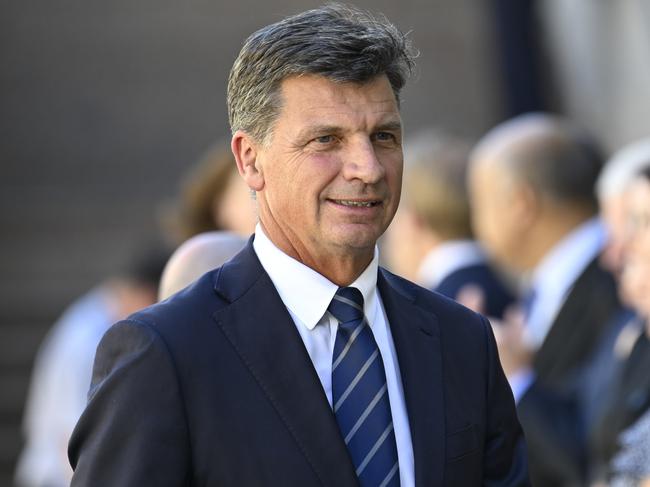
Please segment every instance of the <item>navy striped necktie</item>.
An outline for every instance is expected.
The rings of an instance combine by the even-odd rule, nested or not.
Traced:
[[[363,314],[363,296],[358,289],[350,287],[338,289],[328,309],[339,323],[334,349],[332,368],[332,402],[335,415],[362,487],[394,487],[400,484],[397,450],[383,361],[371,329]]]

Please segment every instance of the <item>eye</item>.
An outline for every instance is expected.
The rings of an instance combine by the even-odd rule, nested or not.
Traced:
[[[373,134],[373,139],[378,142],[397,142],[397,138],[394,133],[384,131],[380,131]]]
[[[328,144],[334,142],[334,136],[330,135],[324,135],[318,137],[314,139],[314,141],[320,144]]]
[[[323,151],[324,150],[332,150],[338,146],[339,138],[335,135],[330,134],[326,135],[322,135],[314,138],[309,142],[309,144],[313,150]]]

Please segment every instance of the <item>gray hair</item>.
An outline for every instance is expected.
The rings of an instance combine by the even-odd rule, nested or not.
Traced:
[[[303,12],[262,28],[247,39],[230,72],[227,99],[230,125],[232,132],[242,130],[261,142],[266,141],[281,106],[280,87],[282,81],[288,77],[309,74],[320,75],[337,82],[363,83],[385,73],[399,103],[399,93],[414,66],[415,55],[406,36],[387,20],[340,4],[330,4],[323,7]]]
[[[595,185],[603,164],[599,149],[589,136],[567,120],[547,113],[529,113],[511,119],[499,125],[487,133],[476,146],[471,157],[472,161],[491,159],[504,165],[514,177],[527,182],[537,191],[559,202],[585,203],[595,210],[597,206],[595,194]]]
[[[650,137],[637,141],[624,147],[615,153],[607,162],[599,178],[596,186],[598,198],[602,201],[622,193],[627,189],[630,183],[641,170],[650,167]]]

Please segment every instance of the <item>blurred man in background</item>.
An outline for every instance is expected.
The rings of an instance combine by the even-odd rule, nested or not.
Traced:
[[[470,220],[470,212],[465,180],[469,154],[471,146],[467,141],[435,129],[427,129],[405,143],[405,165],[403,181],[403,195],[398,212],[387,233],[386,246],[391,269],[401,275],[406,276],[423,286],[454,299],[460,299],[465,305],[469,293],[475,295],[474,310],[491,316],[502,317],[504,310],[513,300],[513,296],[501,279],[490,266],[484,251],[473,238]]]
[[[643,139],[624,147],[612,155],[604,167],[597,181],[596,190],[600,208],[600,214],[606,230],[606,243],[601,256],[601,264],[611,272],[618,282],[619,297],[625,306],[613,319],[581,374],[579,381],[581,385],[579,395],[585,423],[588,431],[598,429],[598,423],[602,421],[604,408],[613,406],[624,407],[625,400],[614,395],[621,367],[626,363],[633,346],[643,328],[642,321],[634,310],[635,306],[626,294],[628,286],[621,285],[621,274],[624,268],[630,234],[630,217],[629,213],[630,185],[644,168],[650,167],[650,139]],[[610,397],[610,401],[603,401],[602,397]]]
[[[609,159],[597,181],[596,190],[602,218],[607,230],[607,242],[601,257],[603,265],[617,276],[622,271],[624,244],[628,236],[626,200],[630,183],[637,177],[639,172],[650,165],[650,138],[639,140],[624,147],[618,151]]]
[[[527,282],[521,313],[509,317],[497,331],[501,359],[518,402],[518,409],[530,447],[533,485],[574,485],[582,481],[585,475],[584,432],[578,405],[578,373],[590,357],[620,306],[613,277],[599,266],[599,257],[604,245],[604,232],[598,219],[594,186],[602,164],[597,152],[576,129],[564,120],[546,114],[531,114],[518,117],[499,125],[484,137],[473,152],[469,178],[474,225],[477,235],[493,257],[504,266],[519,273]]]
[[[637,314],[619,334],[613,346],[612,360],[614,371],[603,388],[600,404],[590,429],[591,479],[599,485],[607,485],[611,471],[610,461],[621,445],[621,433],[639,420],[650,408],[650,290],[650,151],[645,153],[645,169],[627,184],[624,216],[626,232],[622,247],[621,288],[627,302]],[[614,466],[619,475],[637,476],[642,472],[646,477],[650,472],[647,467],[650,458],[641,454],[649,448],[640,442],[636,456],[632,445],[627,445],[627,460],[618,459]]]
[[[612,313],[620,309],[615,283],[611,275],[598,265],[605,238],[602,226],[596,216],[598,207],[594,193],[594,186],[602,164],[600,159],[579,133],[564,120],[544,114],[519,116],[496,127],[481,140],[473,154],[469,180],[475,229],[480,240],[499,263],[528,277],[524,309],[526,325],[525,334],[526,343],[534,353],[533,366],[537,379],[558,387],[570,384],[572,371],[588,356]]]
[[[168,298],[175,293],[181,290],[199,278],[205,273],[223,264],[241,250],[246,243],[246,239],[232,232],[218,231],[201,233],[187,240],[176,249],[165,266],[163,271],[159,289],[158,298],[161,301]]]

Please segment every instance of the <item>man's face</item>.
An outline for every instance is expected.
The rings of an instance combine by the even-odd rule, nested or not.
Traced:
[[[630,253],[633,257],[650,261],[650,182],[644,179],[639,178],[630,187],[628,193],[629,199],[628,208],[628,221],[627,236],[628,240],[627,245]]]
[[[469,173],[469,187],[472,223],[473,229],[478,239],[495,260],[506,267],[517,269],[521,267],[516,257],[519,253],[517,248],[521,243],[521,238],[517,213],[518,208],[517,193],[513,188],[514,182],[501,165],[493,161],[477,161],[472,166]]]
[[[633,307],[639,313],[646,318],[650,317],[650,185],[648,181],[639,179],[632,184],[628,190],[628,211],[627,238],[625,248],[625,261],[621,281],[624,300]]]
[[[399,203],[402,171],[401,122],[395,97],[387,77],[380,76],[365,84],[337,83],[320,76],[302,76],[285,79],[281,85],[282,105],[267,144],[257,148],[256,167],[260,174],[262,188],[257,187],[260,219],[267,234],[282,250],[304,262],[325,257],[348,255],[372,255],[375,243],[390,223]]]
[[[623,265],[627,226],[626,220],[627,212],[626,208],[628,196],[627,192],[607,197],[600,201],[601,211],[601,217],[605,224],[608,235],[607,241],[601,255],[601,264],[606,268],[617,276],[620,274]]]

